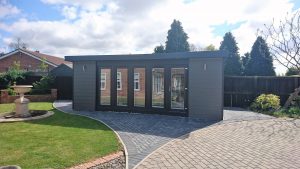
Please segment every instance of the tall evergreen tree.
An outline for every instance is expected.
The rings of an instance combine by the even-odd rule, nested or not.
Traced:
[[[165,50],[167,53],[172,52],[180,52],[189,51],[189,44],[187,40],[188,38],[188,36],[184,31],[180,21],[174,20],[172,24],[171,23],[171,28],[168,32],[168,33]]]
[[[226,58],[224,64],[224,71],[225,75],[241,75],[242,73],[242,65],[240,59],[239,52],[238,54],[239,47],[238,49],[237,43],[234,37],[231,32],[227,32],[224,36],[220,46],[220,50],[225,50],[229,53],[229,57]]]
[[[242,58],[241,56],[242,67],[243,73],[241,74],[245,75],[245,68],[246,68],[248,63],[250,59],[250,54],[248,51],[247,54],[246,52]]]
[[[269,51],[269,48],[265,40],[260,36],[259,36],[254,43],[250,54],[250,58],[245,68],[245,75],[252,76],[274,76],[275,74],[274,68],[273,65],[273,60],[271,55]]]

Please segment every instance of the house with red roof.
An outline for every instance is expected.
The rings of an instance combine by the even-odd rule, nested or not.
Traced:
[[[66,61],[62,58],[41,53],[38,51],[32,51],[25,49],[18,49],[1,56],[0,57],[0,72],[6,72],[16,61],[20,63],[20,66],[22,70],[33,72],[43,72],[40,67],[43,62],[47,65],[48,65],[47,72],[48,72],[62,64],[64,64],[69,65],[73,63]]]

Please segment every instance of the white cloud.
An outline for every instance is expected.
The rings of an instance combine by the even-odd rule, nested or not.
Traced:
[[[72,19],[70,20],[75,19],[77,18],[77,8],[73,6],[64,6],[62,9],[62,14],[68,19]]]
[[[105,1],[108,1],[106,0],[43,0],[41,1],[47,4],[58,5],[70,5],[83,8],[84,10],[95,11],[96,11],[102,8]]]
[[[214,26],[226,23],[233,24],[244,21],[241,26],[236,29],[231,30],[236,38],[240,49],[241,54],[251,50],[252,45],[256,37],[255,33],[257,29],[262,27],[264,23],[269,23],[274,18],[278,19],[284,17],[286,13],[292,11],[293,4],[288,0],[266,0],[262,2],[261,0],[229,0],[225,1],[213,0],[197,0],[186,3],[181,0],[167,0],[163,1],[157,0],[150,1],[130,0],[116,0],[112,1],[104,0],[41,0],[46,4],[63,6],[62,14],[68,19],[72,19],[72,21],[67,20],[49,21],[36,21],[20,20],[10,25],[0,24],[0,29],[4,29],[16,36],[22,37],[33,48],[41,51],[59,55],[86,54],[104,54],[127,53],[148,53],[152,52],[155,46],[166,41],[167,32],[173,19],[177,19],[181,21],[185,30],[189,36],[189,42],[203,47],[213,43],[218,48],[223,36],[213,34]]]
[[[16,7],[8,3],[7,0],[0,0],[0,19],[8,16],[14,15],[20,13],[20,10]]]

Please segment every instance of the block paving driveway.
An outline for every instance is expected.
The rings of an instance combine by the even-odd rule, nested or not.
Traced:
[[[185,168],[279,168],[300,168],[300,120],[286,119],[277,119],[272,117],[238,109],[230,109],[224,110],[224,121],[216,123],[207,122],[198,120],[181,117],[175,117],[155,115],[107,112],[93,112],[73,111],[71,102],[63,101],[65,102],[55,102],[54,106],[68,113],[79,114],[94,118],[103,121],[115,130],[120,136],[125,144],[128,151],[128,164],[129,168]]]

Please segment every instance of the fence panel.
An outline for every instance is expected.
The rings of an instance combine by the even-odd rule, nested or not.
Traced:
[[[55,88],[56,88],[58,92],[57,95],[57,99],[60,100],[72,100],[73,94],[73,78],[71,77],[63,76],[59,76],[55,78]]]
[[[224,106],[237,107],[246,107],[250,105],[255,98],[259,95],[264,93],[269,94],[275,94],[279,96],[281,100],[281,104],[284,104],[288,97],[293,92],[295,88],[299,87],[300,77],[275,77],[253,76],[225,76],[224,81]]]

